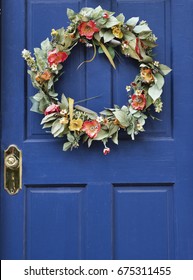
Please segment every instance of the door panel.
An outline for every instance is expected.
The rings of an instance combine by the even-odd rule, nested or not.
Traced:
[[[191,169],[193,158],[191,152],[193,136],[189,126],[189,120],[193,119],[192,109],[192,51],[189,46],[193,43],[193,35],[186,27],[193,21],[192,10],[192,1],[150,0],[83,1],[79,0],[68,1],[64,0],[22,0],[14,1],[2,1],[2,70],[2,151],[10,144],[16,144],[23,150],[23,189],[15,196],[10,196],[1,187],[1,259],[189,259],[193,258],[193,190],[192,186],[193,178]],[[85,6],[95,7],[98,5],[118,13],[123,12],[126,17],[138,16],[148,22],[159,39],[156,51],[156,59],[165,64],[170,65],[174,72],[166,78],[164,93],[164,109],[160,117],[162,121],[158,122],[148,120],[145,133],[136,137],[136,141],[132,141],[126,136],[120,135],[120,146],[113,146],[110,154],[106,158],[102,153],[101,143],[94,143],[90,150],[84,144],[77,150],[70,152],[62,152],[63,139],[53,139],[51,135],[40,127],[41,116],[30,111],[31,104],[28,98],[35,93],[25,69],[26,68],[20,54],[24,48],[32,50],[39,46],[41,41],[48,37],[52,28],[58,28],[68,25],[65,9],[70,8],[78,11]],[[117,69],[113,70],[105,56],[99,54],[92,63],[85,64],[77,71],[77,67],[81,62],[92,57],[93,49],[85,49],[80,45],[74,51],[65,64],[63,77],[57,85],[57,91],[77,100],[98,96],[95,100],[85,101],[84,105],[99,112],[105,107],[111,107],[115,104],[121,105],[126,103],[127,95],[125,88],[136,76],[136,63],[123,57],[115,60]]]

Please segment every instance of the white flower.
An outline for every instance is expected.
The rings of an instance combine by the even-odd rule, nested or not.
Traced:
[[[89,43],[86,43],[86,47],[89,48],[91,48],[93,45]]]
[[[64,109],[60,111],[60,114],[64,116],[67,114],[67,110],[65,109]]]
[[[126,86],[126,90],[128,93],[131,89],[131,86]]]
[[[144,130],[143,126],[139,123],[137,125],[137,130],[140,131],[144,131]]]
[[[31,52],[25,49],[22,51],[22,56],[23,58],[27,58],[31,56]]]
[[[98,116],[96,120],[97,120],[97,122],[101,123],[101,122],[105,121],[104,120],[102,116]]]
[[[52,71],[56,72],[57,75],[58,71],[57,66],[56,64],[52,64],[51,68],[52,70]]]
[[[154,61],[154,66],[158,67],[159,65],[159,61]]]

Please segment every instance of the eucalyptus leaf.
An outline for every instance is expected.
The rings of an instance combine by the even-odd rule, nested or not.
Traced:
[[[116,18],[119,22],[124,23],[125,19],[125,15],[124,17],[123,13],[120,13]]]
[[[51,132],[53,135],[58,131],[62,128],[61,127],[65,126],[64,125],[60,123],[60,119],[56,119],[58,120],[54,121],[53,126],[52,124]]]
[[[108,20],[106,24],[105,25],[106,28],[110,28],[114,26],[119,24],[119,21],[115,18],[117,17],[111,16]]]
[[[68,110],[69,104],[68,105],[68,100],[64,94],[62,94],[61,98],[61,102],[64,106],[64,108]]]
[[[111,31],[106,31],[103,36],[104,40],[104,43],[106,43],[110,41],[115,37]]]
[[[146,96],[146,108],[150,107],[153,103],[153,100],[149,94]]]
[[[52,126],[53,122],[47,122],[49,123],[45,123],[42,128],[42,129],[49,128]]]
[[[117,110],[113,113],[118,120],[122,126],[127,127],[128,127],[130,122],[129,123],[129,119],[128,116],[126,112],[119,110]]]
[[[117,146],[118,144],[118,130],[116,133],[112,135],[112,140]]]
[[[48,51],[52,50],[53,47],[52,46],[49,40],[49,38],[48,38],[42,42],[41,45],[42,50],[47,53]]]
[[[88,148],[90,148],[92,144],[93,140],[94,139],[89,138],[88,141]]]
[[[158,88],[158,87],[156,84],[154,85],[153,86],[149,88],[148,93],[153,100],[154,101],[158,99],[161,95],[163,90]]]
[[[113,47],[108,47],[108,51],[110,54],[113,60],[115,57],[115,51]]]
[[[40,101],[41,101],[44,96],[44,93],[42,92],[40,92],[36,94],[33,96],[33,99],[39,102]]]
[[[72,20],[74,18],[75,14],[75,12],[71,9],[68,8],[67,11],[67,15],[70,20]]]
[[[57,117],[56,113],[50,113],[52,114],[47,115],[42,119],[41,124],[44,124],[51,121],[56,120]]]
[[[72,147],[72,143],[71,142],[67,142],[65,143],[64,143],[63,147],[63,151],[67,151],[68,150]]]
[[[135,28],[133,30],[134,32],[138,34],[144,32],[151,31],[148,25],[147,24],[144,24],[140,25],[135,26]]]
[[[61,137],[61,135],[64,131],[65,130],[65,126],[64,125],[60,125],[62,126],[53,134],[55,138],[56,137],[60,137],[59,136]]]
[[[163,76],[159,73],[157,73],[154,75],[156,79],[156,84],[159,89],[163,89],[162,88],[164,85],[164,81],[165,83]]]
[[[32,101],[32,106],[30,110],[30,111],[42,114],[42,113],[39,109],[39,102],[34,99],[32,98],[34,97],[30,97],[31,103]]]
[[[68,133],[67,136],[68,141],[72,143],[73,143],[75,139],[73,135],[70,133]]]
[[[124,36],[125,40],[129,41],[129,42],[133,40],[137,40],[136,39],[135,33],[134,35],[131,31],[126,31],[125,33],[124,31]]]
[[[139,20],[139,17],[133,17],[129,19],[126,23],[128,26],[133,28],[134,27],[135,27]]]
[[[103,139],[108,138],[108,131],[102,130],[104,129],[101,129],[98,134],[97,137],[94,138],[94,140],[102,140]]]
[[[166,75],[170,73],[172,71],[171,68],[170,68],[167,66],[163,64],[159,64],[159,68],[162,72],[165,76]]]

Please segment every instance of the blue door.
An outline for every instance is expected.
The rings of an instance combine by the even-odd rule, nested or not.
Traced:
[[[2,146],[1,191],[1,259],[181,259],[193,259],[193,156],[192,152],[193,134],[192,130],[193,112],[193,98],[192,94],[193,82],[192,72],[193,62],[193,13],[193,2],[186,0],[119,0],[113,1],[87,0],[16,0],[2,0],[1,73]],[[146,126],[146,132],[138,136],[135,142],[124,136],[120,136],[120,146],[114,146],[110,154],[105,157],[101,152],[101,145],[96,142],[90,150],[84,145],[77,150],[62,152],[62,140],[53,138],[40,127],[41,116],[30,111],[31,104],[29,99],[35,92],[27,76],[25,65],[20,52],[25,48],[32,51],[49,35],[52,28],[56,29],[69,24],[65,9],[70,8],[78,12],[84,6],[95,7],[99,5],[117,14],[123,12],[126,18],[138,17],[147,21],[154,32],[158,36],[157,59],[173,69],[172,74],[167,76],[164,91],[164,109],[160,117],[162,121],[158,122],[149,120]],[[100,98],[87,101],[86,106],[99,112],[105,107],[112,107],[112,103],[122,105],[127,101],[125,86],[132,80],[136,73],[136,64],[126,59],[115,60],[118,70],[113,70],[104,55],[98,55],[94,61],[83,66],[77,71],[77,66],[86,59],[92,57],[92,50],[78,46],[71,57],[65,64],[65,72],[57,90],[77,100],[100,95]],[[3,187],[3,151],[11,144],[16,144],[23,152],[23,188],[15,195],[8,194]]]

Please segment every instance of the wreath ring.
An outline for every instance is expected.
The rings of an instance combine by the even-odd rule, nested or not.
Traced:
[[[86,7],[76,14],[72,9],[67,9],[67,14],[71,23],[65,30],[63,27],[57,30],[51,29],[52,40],[47,39],[41,43],[41,48],[34,48],[34,57],[32,57],[30,51],[23,49],[22,55],[30,69],[28,72],[31,78],[32,84],[39,92],[30,98],[33,104],[31,110],[38,113],[44,114],[42,121],[43,128],[50,128],[54,137],[62,137],[67,136],[63,148],[64,151],[79,147],[79,143],[81,139],[90,146],[94,140],[103,142],[104,146],[103,152],[106,156],[111,150],[107,145],[109,138],[117,145],[119,132],[122,128],[134,140],[135,136],[144,130],[145,121],[151,114],[152,106],[157,113],[162,111],[163,104],[161,99],[164,83],[164,76],[168,74],[171,70],[168,66],[153,60],[153,54],[152,50],[157,46],[156,42],[157,38],[149,27],[147,21],[139,21],[139,17],[133,17],[126,21],[122,13],[115,17],[113,12],[105,10],[100,6],[94,9]],[[97,48],[99,53],[104,53],[113,67],[115,68],[114,59],[116,52],[115,50],[118,46],[125,57],[131,57],[139,62],[139,73],[126,89],[128,93],[128,104],[121,107],[114,105],[114,108],[110,108],[103,110],[100,114],[79,105],[74,106],[74,100],[62,94],[60,102],[58,99],[58,95],[55,91],[54,86],[55,82],[59,79],[63,67],[62,63],[67,59],[73,49],[79,42],[94,49],[94,56],[88,63],[96,57]]]

